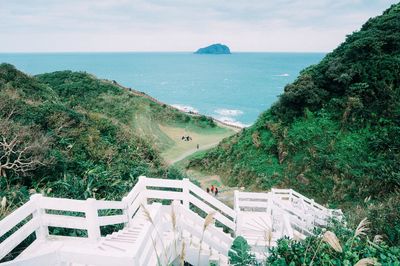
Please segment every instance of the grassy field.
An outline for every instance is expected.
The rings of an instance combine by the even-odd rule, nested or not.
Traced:
[[[166,135],[168,139],[163,141],[168,145],[163,145],[162,156],[166,161],[167,163],[172,164],[181,160],[199,150],[205,150],[215,146],[224,138],[232,135],[236,132],[234,130],[226,127],[202,128],[191,125],[176,124],[174,125],[159,125],[159,128],[163,134],[163,140]],[[189,141],[182,140],[182,136],[190,136],[191,140]],[[199,145],[199,149],[197,149],[197,145]]]

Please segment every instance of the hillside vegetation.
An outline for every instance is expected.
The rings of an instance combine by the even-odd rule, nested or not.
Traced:
[[[0,64],[0,198],[1,202],[0,217],[26,201],[32,193],[79,199],[83,199],[91,197],[113,199],[120,198],[131,189],[139,175],[145,175],[156,177],[181,178],[181,174],[176,170],[168,168],[160,153],[175,145],[173,140],[161,130],[159,125],[180,128],[186,127],[199,131],[223,131],[210,118],[190,116],[166,105],[159,104],[146,97],[139,96],[111,82],[98,79],[86,73],[63,71],[39,75],[35,77],[28,76],[9,64]]]
[[[302,71],[296,81],[286,86],[278,102],[260,116],[254,125],[233,136],[226,139],[216,148],[208,152],[204,156],[192,160],[189,167],[218,172],[227,184],[235,186],[245,186],[249,189],[268,189],[272,187],[289,187],[334,207],[343,208],[349,218],[350,224],[355,221],[359,222],[364,216],[368,216],[371,223],[372,233],[384,234],[385,240],[392,244],[400,244],[400,60],[400,4],[395,4],[380,16],[368,20],[359,31],[347,36],[346,41],[323,59],[319,64],[311,66]]]

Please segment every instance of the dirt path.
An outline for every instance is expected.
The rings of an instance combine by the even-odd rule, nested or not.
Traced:
[[[191,169],[187,169],[189,170],[186,170],[187,175],[199,181],[202,189],[206,190],[207,186],[209,188],[213,185],[218,188],[219,191],[217,196],[215,197],[219,200],[223,202],[227,205],[233,208],[233,202],[234,190],[238,190],[240,188],[226,186],[222,181],[219,175],[212,175],[200,172],[196,170]]]
[[[164,134],[166,136],[171,140],[172,144],[166,149],[162,152],[162,156],[168,164],[173,164],[189,156],[199,150],[205,150],[211,148],[215,146],[224,138],[234,134],[233,130],[222,128],[212,128],[204,129],[189,127],[176,127],[164,125],[160,125],[159,128]],[[190,136],[191,140],[187,141],[182,140],[182,136]],[[199,145],[199,149],[197,149],[197,145]]]
[[[180,157],[176,158],[175,159],[168,162],[170,164],[174,164],[199,151],[203,151],[214,147],[218,145],[220,143],[218,142],[214,142],[216,143],[212,143],[205,145],[200,146],[199,149],[195,148],[192,149],[187,151],[179,156]]]
[[[231,187],[226,185],[221,179],[219,175],[202,172],[197,169],[193,169],[187,168],[190,159],[190,155],[189,157],[185,157],[181,160],[175,163],[174,166],[186,173],[189,178],[196,180],[199,182],[202,189],[205,190],[213,185],[218,188],[219,192],[216,198],[223,202],[228,206],[233,207],[233,200],[234,190],[238,190],[238,187]]]

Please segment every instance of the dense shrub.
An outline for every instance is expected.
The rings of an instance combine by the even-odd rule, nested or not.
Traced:
[[[188,166],[219,173],[228,184],[235,186],[244,186],[256,189],[268,189],[274,186],[292,188],[323,203],[342,208],[345,212],[354,216],[360,213],[358,210],[362,205],[365,211],[362,215],[376,218],[371,220],[374,230],[384,235],[389,244],[400,245],[398,222],[393,227],[391,221],[397,221],[399,216],[397,192],[400,188],[400,11],[400,4],[395,4],[380,16],[370,19],[360,30],[348,36],[345,42],[323,59],[319,64],[306,68],[292,84],[287,85],[278,102],[260,116],[255,124],[240,133],[225,140],[202,157],[193,159]],[[364,200],[367,196],[374,204],[374,208],[364,207]],[[357,220],[357,216],[349,221]]]
[[[336,225],[328,230],[324,229],[319,231],[316,236],[312,236],[300,241],[283,238],[277,241],[277,246],[269,249],[269,256],[266,263],[268,265],[277,265],[281,266],[290,265],[400,265],[400,248],[390,247],[381,240],[380,236],[376,236],[371,240],[364,234],[369,230],[367,220],[363,220],[355,230],[351,230],[341,225]]]
[[[30,160],[36,162],[30,167],[9,169],[6,167],[7,157],[3,156],[7,151],[7,147],[0,144],[0,199],[6,204],[1,209],[1,217],[25,202],[33,192],[62,197],[81,199],[92,197],[110,199],[118,199],[128,192],[136,182],[139,175],[180,179],[183,175],[175,169],[168,170],[164,164],[155,145],[137,133],[139,127],[133,118],[138,114],[165,122],[176,122],[175,118],[178,114],[186,116],[171,108],[164,108],[146,98],[135,95],[109,82],[99,80],[89,74],[64,71],[41,75],[37,77],[27,76],[8,64],[0,64],[0,134],[8,143],[17,138],[16,151],[29,147],[23,154],[24,164]],[[8,159],[15,160],[14,155]],[[193,118],[193,121],[201,120]]]
[[[256,265],[257,263],[255,257],[255,255],[251,253],[250,247],[247,242],[243,237],[239,236],[237,237],[236,237],[232,244],[231,248],[228,255],[229,257],[229,261],[231,265],[239,266],[242,265]]]

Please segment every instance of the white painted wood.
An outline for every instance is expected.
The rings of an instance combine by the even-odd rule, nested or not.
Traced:
[[[133,216],[138,210],[142,204],[146,205],[145,199],[147,201],[143,194],[140,194],[136,199],[131,205],[128,205],[128,214],[131,220]],[[145,192],[147,192],[146,190]]]
[[[43,215],[45,214],[45,210],[41,208],[41,203],[44,197],[40,194],[35,194],[30,197],[30,200],[34,201],[35,206],[35,210],[32,214],[33,218],[37,219],[39,225],[37,229],[35,231],[36,239],[43,240],[49,235],[48,228],[48,227],[44,225]]]
[[[183,204],[185,208],[189,209],[189,202],[190,192],[189,187],[191,183],[189,180],[189,179],[184,178],[186,179],[183,179]]]
[[[234,222],[223,215],[216,210],[212,208],[208,205],[206,204],[202,201],[195,197],[191,195],[189,199],[191,203],[207,213],[207,214],[210,213],[214,212],[214,218],[220,222],[225,225],[232,230],[235,230],[235,226]]]
[[[184,198],[184,193],[180,192],[171,191],[153,190],[148,190],[146,193],[146,197],[149,199],[157,199],[176,200],[183,200]]]
[[[251,199],[263,199],[267,197],[268,193],[258,192],[242,192],[238,191],[238,199],[242,200]]]
[[[38,221],[35,217],[25,224],[15,232],[13,233],[12,237],[9,237],[1,243],[0,244],[0,259],[4,257],[5,256],[18,245],[37,229],[39,225]]]
[[[33,213],[36,209],[34,200],[30,200],[22,206],[20,207],[0,221],[0,237],[2,236],[13,228],[19,223]]]
[[[125,215],[113,215],[111,216],[102,216],[98,217],[98,220],[99,226],[113,225],[114,224],[127,223],[128,221],[128,217]]]
[[[96,200],[95,203],[95,207],[100,210],[101,209],[124,209],[125,207],[124,203],[121,201],[110,201],[100,200]]]
[[[42,197],[40,201],[40,206],[42,209],[57,210],[63,211],[78,212],[85,212],[86,210],[86,204],[84,200],[80,200],[68,199],[60,198]]]
[[[3,263],[0,264],[0,265],[5,266],[18,266],[25,265],[34,266],[53,265],[60,265],[61,261],[60,260],[59,254],[55,252],[51,252],[51,253],[44,254],[33,257],[32,258],[18,259]]]
[[[60,215],[47,214],[43,214],[42,219],[42,225],[48,226],[65,228],[76,229],[88,229],[87,223],[87,219],[84,217],[79,217]]]
[[[190,182],[188,184],[190,191],[191,191],[204,200],[222,212],[226,214],[232,218],[233,219],[235,218],[236,214],[232,209],[203,190],[197,186]]]
[[[124,227],[130,226],[129,225],[131,222],[132,218],[129,214],[129,205],[128,203],[129,201],[127,197],[123,197],[122,201],[123,205],[122,211],[123,209],[123,214],[126,218],[126,221]]]
[[[153,178],[143,177],[143,181],[148,190],[150,188],[148,187],[167,188],[177,188],[182,189],[184,185],[185,181],[183,180],[177,180],[165,179]]]
[[[0,237],[30,215],[34,217],[0,244],[0,259],[6,255],[30,234],[35,232],[39,241],[44,244],[56,241],[60,244],[56,251],[58,258],[62,258],[59,265],[81,265],[85,264],[102,265],[153,265],[158,262],[152,239],[161,256],[175,257],[179,255],[174,245],[183,242],[187,243],[188,253],[199,249],[200,239],[203,239],[201,260],[208,261],[211,256],[215,261],[217,255],[227,264],[227,253],[233,240],[231,236],[211,224],[203,234],[204,219],[189,209],[189,202],[207,213],[215,212],[214,218],[234,231],[238,235],[243,235],[253,247],[259,258],[264,244],[266,246],[265,229],[274,233],[268,245],[275,244],[277,239],[284,236],[303,238],[312,234],[312,230],[315,226],[324,225],[329,217],[341,217],[341,211],[328,209],[317,203],[290,189],[272,189],[269,193],[234,192],[234,206],[233,210],[186,179],[180,180],[153,179],[141,176],[135,187],[120,201],[110,201],[90,199],[86,201],[44,197],[36,194],[24,205],[5,218],[0,223]],[[70,242],[72,238],[67,236],[48,236],[48,226],[82,229],[87,229],[89,238],[78,239],[74,244],[63,245]],[[147,204],[154,198],[173,200],[173,207],[176,213],[176,228],[180,233],[178,238],[171,225],[171,207],[158,204]],[[37,256],[14,265],[30,265],[47,260],[55,263],[52,255],[36,252]],[[100,234],[100,227],[124,222],[124,229],[102,238]],[[84,213],[84,217],[77,217],[64,214],[49,214],[44,210],[55,210]],[[98,216],[98,210],[119,209],[124,213],[120,215]],[[143,213],[143,206],[149,210],[153,223],[150,223]],[[163,188],[175,188],[179,191],[162,190]],[[83,248],[88,245],[95,245],[99,248]],[[33,251],[28,247],[29,253]]]
[[[85,208],[86,206],[85,216],[86,214],[87,225],[88,237],[91,241],[95,242],[99,241],[101,235],[100,232],[98,217],[98,211],[96,207],[96,200],[91,198],[90,198],[86,200]]]
[[[85,250],[81,252],[77,251],[68,252],[66,251],[59,252],[60,260],[67,263],[72,263],[72,265],[91,266],[89,265],[102,266],[124,266],[133,265],[133,259],[129,257],[124,257],[116,255],[110,254],[92,253],[89,251]]]

